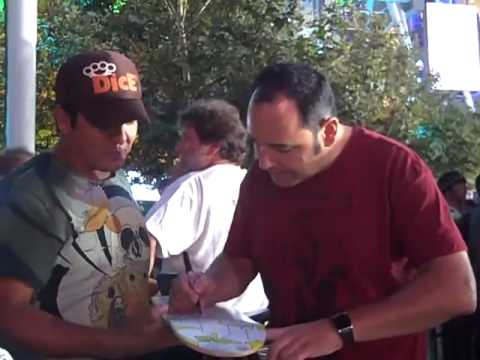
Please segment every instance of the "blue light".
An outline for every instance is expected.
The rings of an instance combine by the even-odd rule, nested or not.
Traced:
[[[416,130],[416,137],[419,139],[425,139],[431,137],[432,133],[432,129],[426,126],[418,126]]]

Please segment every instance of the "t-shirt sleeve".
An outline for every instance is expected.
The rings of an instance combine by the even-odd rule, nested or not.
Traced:
[[[200,229],[201,216],[199,208],[201,206],[200,191],[198,191],[198,185],[193,179],[189,179],[180,185],[173,183],[169,186],[178,187],[174,192],[170,193],[168,187],[165,190],[166,195],[157,202],[148,213],[146,224],[147,229],[157,240],[160,246],[158,257],[165,258],[180,254],[191,246],[197,238],[197,230]]]
[[[27,221],[5,204],[0,207],[0,277],[10,277],[18,279],[28,284],[37,292],[46,284],[51,274],[58,252],[61,248],[63,243],[62,239],[51,236],[39,230],[38,226],[42,225],[48,230],[49,224],[53,219],[45,213],[39,213],[30,209],[29,217],[35,221],[35,223]]]
[[[457,227],[450,216],[447,203],[437,186],[434,176],[425,163],[415,153],[399,149],[391,162],[390,173],[386,176],[390,177],[390,200],[391,206],[392,236],[394,240],[394,245],[401,256],[406,256],[413,265],[419,266],[435,258],[466,250],[466,246]]]
[[[239,197],[226,243],[224,250],[225,254],[235,257],[243,257],[252,259],[253,257],[252,250],[253,252],[253,237],[251,233],[251,229],[253,225],[251,220],[248,216],[252,214],[249,208],[253,203],[249,201],[250,193],[252,188],[251,183],[251,177],[252,173],[248,173],[240,188]]]

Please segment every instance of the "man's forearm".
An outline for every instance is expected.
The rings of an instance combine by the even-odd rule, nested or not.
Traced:
[[[149,238],[149,242],[150,248],[149,246],[150,252],[150,257],[149,268],[148,273],[150,277],[155,267],[156,254],[157,242],[156,238],[153,237],[153,235],[150,235]]]
[[[404,288],[385,300],[380,302],[354,309],[349,312],[354,326],[354,335],[355,341],[366,341],[397,336],[424,331],[453,317],[474,312],[476,305],[476,299],[475,282],[466,252],[461,252],[434,260],[418,273],[415,279],[408,284]]]
[[[257,273],[251,260],[244,258],[236,257],[232,257],[222,253],[219,257],[217,257],[208,270],[207,274],[213,281],[215,285],[215,290],[205,299],[207,304],[211,305],[217,302],[229,300],[240,295],[245,290],[249,283],[253,280]]]
[[[131,356],[155,350],[161,347],[174,344],[173,336],[169,336],[166,331],[164,337],[159,335],[154,339],[151,335],[129,332],[127,328],[124,332],[84,326],[66,322],[47,313],[28,306],[20,308],[8,309],[9,315],[4,308],[0,314],[0,331],[5,334],[6,338],[11,338],[17,343],[35,353],[55,357],[76,357],[83,356],[113,359]]]

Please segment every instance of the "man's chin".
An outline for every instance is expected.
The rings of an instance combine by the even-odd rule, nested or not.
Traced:
[[[110,163],[103,164],[102,169],[98,169],[101,171],[108,172],[114,172],[118,170],[124,166],[126,161],[126,159],[118,159],[116,160],[108,162]]]
[[[292,187],[296,185],[300,182],[298,179],[292,177],[286,176],[281,176],[269,174],[272,181],[275,185],[279,187],[286,188]]]

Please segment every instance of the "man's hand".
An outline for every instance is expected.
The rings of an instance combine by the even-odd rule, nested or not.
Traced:
[[[163,304],[159,305],[154,305],[152,308],[149,321],[143,328],[139,329],[126,328],[117,331],[117,337],[113,339],[117,344],[114,348],[105,358],[115,360],[120,359],[129,360],[138,359],[138,355],[155,352],[171,346],[180,345],[180,342],[173,333],[169,325],[164,321],[163,317],[168,311],[168,305]],[[130,350],[133,348],[133,352]]]
[[[139,317],[135,323],[129,324],[120,329],[105,329],[81,325],[65,321],[30,305],[33,290],[28,284],[13,278],[0,278],[0,334],[6,334],[22,347],[36,353],[56,358],[74,358],[81,357],[109,359],[127,358],[159,350],[169,346],[178,345],[178,341],[167,324],[162,320],[162,316],[168,309],[164,306],[155,306],[150,313]]]
[[[152,278],[148,278],[148,289],[149,297],[152,297],[158,293],[159,289],[158,285],[157,280]]]
[[[202,273],[189,272],[178,275],[176,279],[173,281],[169,300],[169,311],[172,313],[191,313],[210,305],[207,299],[209,295],[213,293],[215,287],[213,282],[207,275]]]
[[[267,340],[271,342],[270,349],[268,353],[268,360],[301,360],[328,355],[338,350],[342,347],[342,340],[329,320],[319,320],[313,322],[281,328],[277,328],[267,329]]]
[[[150,351],[160,350],[166,347],[178,345],[180,344],[179,340],[176,338],[168,324],[163,320],[163,316],[168,313],[168,305],[163,304],[161,305],[156,305],[152,307],[151,316],[151,322],[146,326],[144,328],[141,335],[147,342],[146,348],[151,349]]]

